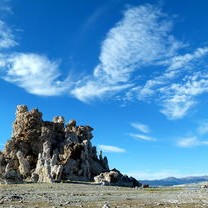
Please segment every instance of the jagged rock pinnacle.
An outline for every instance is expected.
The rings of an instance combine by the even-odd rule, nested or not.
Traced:
[[[56,180],[78,180],[91,181],[96,175],[109,170],[107,158],[101,159],[97,157],[96,147],[93,147],[90,140],[92,139],[92,128],[88,126],[76,126],[76,121],[74,120],[65,125],[63,116],[55,116],[52,122],[42,120],[42,113],[37,109],[28,110],[27,106],[19,105],[16,110],[16,117],[13,126],[12,138],[7,143],[5,149],[1,154],[0,161],[0,167],[1,175],[9,175],[5,173],[11,171],[14,175],[14,171],[24,179],[30,179],[35,182],[52,182]]]
[[[92,133],[93,129],[89,126],[77,126],[76,121],[72,120],[65,125],[65,119],[61,116],[54,117],[52,122],[42,120],[42,113],[37,109],[28,110],[27,106],[23,105],[18,105],[16,111],[16,117],[13,126],[12,137],[6,144],[4,152],[0,152],[0,179],[3,177],[6,183],[21,183],[25,180],[33,182],[47,182],[49,183],[62,180],[91,181],[95,180],[97,183],[110,185],[129,186],[142,186],[136,179],[121,174],[118,170],[114,169],[110,171],[109,169],[107,157],[103,157],[101,152],[98,158],[96,147],[92,145],[91,140],[93,137]]]

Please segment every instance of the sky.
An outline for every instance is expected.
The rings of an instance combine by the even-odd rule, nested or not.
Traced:
[[[67,122],[74,118],[79,125],[91,125],[94,129],[92,143],[108,157],[110,168],[117,168],[123,173],[131,175],[139,179],[158,179],[172,176],[179,177],[203,175],[208,175],[208,107],[208,29],[207,25],[208,17],[207,10],[208,0],[194,0],[190,1],[172,0],[79,0],[0,0],[0,146],[1,150],[12,134],[12,123],[15,118],[16,106],[22,104],[27,105],[29,109],[38,108],[43,114],[43,119],[51,121],[54,116],[63,115]]]

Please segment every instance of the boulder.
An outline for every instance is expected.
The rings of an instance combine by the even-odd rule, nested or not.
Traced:
[[[15,184],[19,183],[23,183],[23,179],[22,175],[15,170],[13,169],[9,169],[8,172],[7,170],[3,176],[3,180],[4,179],[6,184],[12,184],[16,183]]]
[[[141,187],[142,185],[141,183],[134,178],[133,177],[129,177],[126,175],[122,175],[118,170],[114,169],[107,172],[102,173],[99,175],[94,177],[94,182],[103,185],[111,185],[127,187]]]
[[[0,174],[1,176],[4,172],[7,164],[6,161],[4,154],[0,151]]]

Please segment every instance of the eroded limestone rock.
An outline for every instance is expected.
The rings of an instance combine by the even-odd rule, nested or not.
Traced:
[[[41,153],[39,153],[38,159],[35,171],[34,170],[33,177],[33,181],[37,180],[39,182],[53,182],[56,180],[60,180],[63,168],[63,166],[58,164],[58,159],[56,154],[53,155],[51,159],[51,157],[50,153],[51,149],[51,145],[49,142],[45,142],[43,145],[43,152]],[[35,175],[37,178],[38,179],[34,179]]]
[[[91,140],[93,137],[92,133],[93,129],[89,126],[78,126],[76,121],[72,120],[65,125],[65,119],[61,116],[54,117],[52,122],[48,121],[43,121],[41,112],[37,109],[28,110],[27,106],[19,105],[16,111],[16,118],[13,124],[13,130],[11,139],[7,143],[3,152],[0,152],[0,176],[4,178],[6,183],[22,183],[24,178],[33,182],[51,182],[63,180],[90,181],[94,180],[99,183],[104,183],[122,186],[140,186],[140,183],[136,179],[123,175],[118,171],[116,169],[109,171],[108,161],[106,157],[103,157],[101,151],[98,158],[96,147],[92,146]]]
[[[97,183],[104,185],[113,185],[129,187],[141,187],[142,185],[141,183],[134,178],[133,177],[129,177],[126,175],[122,175],[118,170],[114,169],[107,172],[103,173],[102,173],[99,175],[95,177],[94,176],[94,181]]]
[[[24,157],[22,152],[20,151],[18,151],[17,154],[16,153],[19,162],[19,166],[18,169],[20,174],[25,178],[29,175],[30,171],[30,165],[27,159],[25,158]]]
[[[5,181],[6,184],[21,183],[23,183],[23,179],[21,174],[17,171],[13,169],[8,169],[10,170],[6,171],[3,177],[4,177]]]
[[[109,170],[107,162],[107,158],[98,158],[97,156],[96,147],[93,147],[91,143],[93,127],[87,126],[77,126],[75,119],[65,125],[63,116],[58,116],[54,117],[52,122],[42,120],[42,113],[37,109],[28,110],[27,106],[19,105],[16,111],[16,118],[13,124],[13,130],[11,139],[7,143],[4,151],[0,155],[0,168],[1,174],[6,174],[9,178],[13,173],[15,180],[19,177],[36,182],[53,182],[57,180],[83,180],[88,181],[93,180],[94,176]]]

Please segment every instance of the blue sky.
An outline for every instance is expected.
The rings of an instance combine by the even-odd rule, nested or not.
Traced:
[[[144,0],[107,0],[103,1],[91,0],[87,1],[81,0],[29,0],[1,0],[0,5],[0,111],[1,118],[0,125],[0,136],[1,150],[11,134],[16,105],[23,104],[28,105],[29,109],[37,108],[43,113],[43,120],[52,120],[53,116],[63,115],[66,121],[76,119],[79,125],[91,125],[94,129],[93,144],[104,151],[109,160],[110,166],[141,179],[163,178],[169,176],[181,177],[191,175],[204,175],[208,173],[207,165],[208,145],[208,111],[207,107],[208,79],[208,29],[207,25],[208,17],[207,12],[208,2],[204,0],[193,0],[187,6],[187,1],[175,0],[152,1]]]

